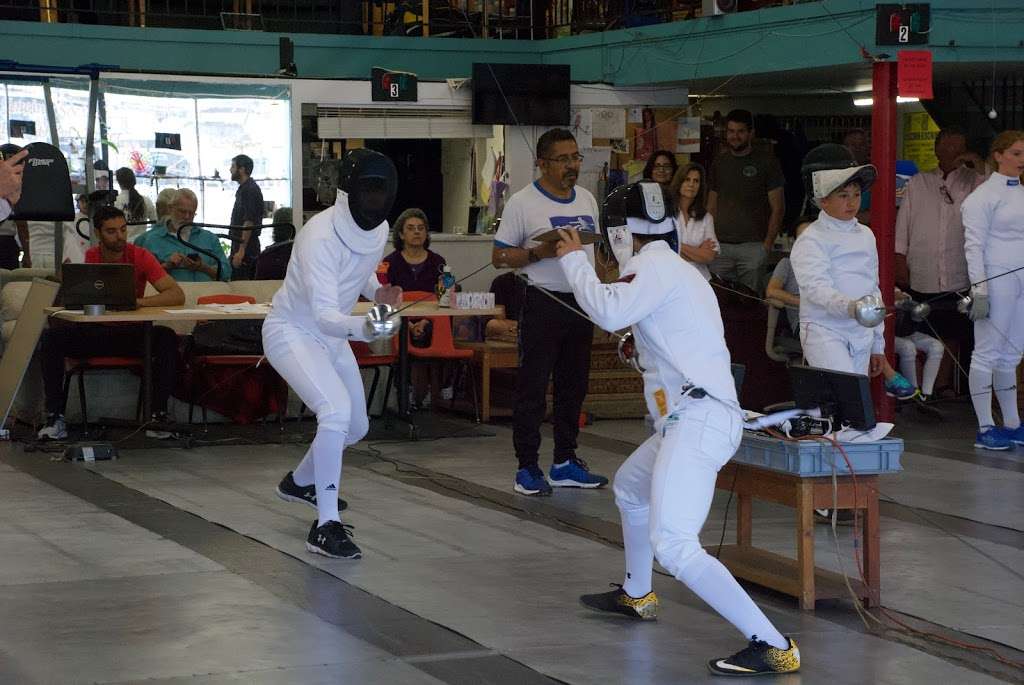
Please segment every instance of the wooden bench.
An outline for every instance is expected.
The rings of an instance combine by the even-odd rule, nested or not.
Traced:
[[[798,598],[801,610],[813,610],[817,599],[850,597],[842,575],[817,568],[814,563],[815,509],[834,508],[832,477],[807,477],[770,470],[730,461],[719,471],[716,488],[734,491],[737,502],[737,525],[736,544],[721,547],[720,561],[737,577]],[[870,608],[880,603],[878,475],[857,475],[855,492],[853,477],[838,476],[838,509],[861,509],[862,539],[861,553],[866,585],[861,582],[853,555],[843,558],[843,564],[854,592]],[[793,559],[752,546],[752,511],[754,498],[796,508],[797,559]],[[713,555],[717,549],[708,548]]]

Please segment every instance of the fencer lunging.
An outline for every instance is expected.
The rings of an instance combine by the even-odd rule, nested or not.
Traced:
[[[791,672],[800,668],[799,650],[794,642],[780,633],[720,562],[705,552],[698,537],[710,509],[718,470],[732,457],[740,442],[742,422],[718,303],[706,279],[668,245],[676,230],[665,219],[658,183],[639,183],[614,190],[606,201],[603,231],[620,267],[620,281],[602,285],[581,249],[578,234],[565,232],[558,248],[560,264],[582,309],[602,328],[612,331],[631,326],[643,376],[645,398],[657,431],[627,459],[614,478],[614,490],[622,521],[626,563],[626,580],[618,590],[580,597],[586,606],[639,618],[653,618],[658,609],[651,583],[654,558],[750,640],[749,646],[731,657],[711,660],[708,665],[714,674],[739,675]]]
[[[1009,130],[997,135],[990,148],[998,169],[964,200],[961,209],[965,231],[965,250],[973,303],[967,315],[974,321],[975,345],[969,369],[969,386],[979,426],[974,446],[987,449],[1003,450],[1024,442],[1017,401],[1016,372],[1024,350],[1024,272],[1007,273],[1024,265],[1024,187],[1020,184],[1024,170],[1024,131]],[[998,401],[1003,418],[1003,427],[995,426],[991,407],[993,391]]]
[[[272,309],[263,326],[264,349],[269,362],[317,417],[317,433],[298,468],[286,475],[276,490],[281,498],[313,504],[319,513],[307,536],[307,550],[333,557],[358,558],[362,553],[350,538],[348,527],[341,524],[338,494],[344,448],[359,441],[369,430],[362,381],[349,340],[368,341],[394,332],[394,328],[374,324],[368,317],[349,315],[360,295],[379,301],[400,299],[400,288],[380,288],[375,273],[390,233],[386,218],[395,200],[396,171],[388,157],[362,148],[349,153],[341,163],[335,205],[315,216],[305,225],[296,238],[285,281],[273,299]]]

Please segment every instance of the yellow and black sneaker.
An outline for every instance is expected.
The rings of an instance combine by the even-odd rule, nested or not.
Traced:
[[[738,677],[790,673],[798,671],[801,665],[800,654],[797,644],[792,638],[787,638],[790,646],[786,649],[779,649],[757,639],[756,634],[746,648],[727,658],[715,659],[708,662],[708,667],[711,673],[716,675]]]
[[[639,598],[632,597],[625,592],[620,584],[610,584],[617,589],[603,593],[582,595],[580,599],[581,603],[588,607],[601,611],[619,613],[638,620],[656,620],[659,600],[653,591]]]

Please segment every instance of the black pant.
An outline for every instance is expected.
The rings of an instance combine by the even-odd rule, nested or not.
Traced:
[[[20,248],[16,240],[13,236],[0,236],[0,269],[7,269],[12,270],[18,268],[19,264]]]
[[[520,469],[537,465],[541,440],[540,425],[545,416],[547,381],[553,376],[553,397],[554,461],[558,463],[575,456],[579,426],[579,415],[588,387],[593,331],[593,325],[587,320],[567,309],[536,288],[528,287],[519,320],[519,364],[515,397],[513,442]],[[552,293],[559,299],[579,310],[575,297],[567,293]]]
[[[256,258],[247,256],[244,257],[240,266],[236,267],[232,267],[231,281],[252,280],[255,278],[256,264]]]
[[[974,324],[966,315],[959,312],[956,307],[960,296],[954,293],[924,293],[908,289],[908,294],[917,302],[929,302],[932,311],[927,318],[927,323],[918,323],[918,330],[934,337],[938,334],[938,338],[948,344],[954,341],[958,342],[958,363],[963,370],[968,370],[974,345]],[[960,386],[966,390],[966,376],[957,368],[956,373],[963,375],[964,383]]]
[[[141,356],[143,352],[143,325],[74,324],[51,328],[43,332],[40,343],[41,361],[46,411],[55,414],[63,414],[66,400],[63,393],[63,382],[65,370],[65,357],[78,358],[96,356]],[[177,336],[172,329],[162,326],[154,326],[152,332],[152,342],[154,381],[152,411],[166,412],[168,400],[176,379],[177,356]]]

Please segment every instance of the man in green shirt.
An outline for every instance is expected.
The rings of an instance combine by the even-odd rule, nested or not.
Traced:
[[[217,279],[217,262],[221,263],[220,280],[229,281],[231,274],[231,267],[226,258],[219,239],[212,233],[196,226],[185,227],[181,235],[182,239],[209,253],[216,255],[216,260],[190,247],[177,238],[177,228],[194,221],[198,203],[196,196],[190,189],[178,189],[170,203],[170,215],[165,224],[158,224],[135,240],[135,245],[146,249],[153,253],[166,271],[178,282],[203,282]]]
[[[772,153],[753,149],[752,142],[754,133],[752,114],[746,110],[731,110],[726,117],[726,141],[728,150],[713,161],[707,207],[714,220],[715,231],[721,248],[719,256],[711,263],[710,270],[724,279],[736,281],[761,294],[766,278],[766,262],[782,223],[785,208],[784,191],[785,179],[780,165]]]

